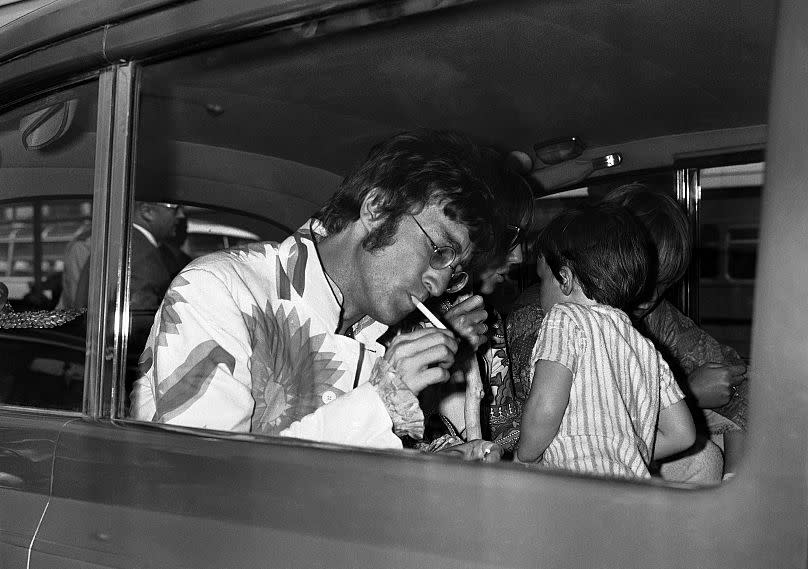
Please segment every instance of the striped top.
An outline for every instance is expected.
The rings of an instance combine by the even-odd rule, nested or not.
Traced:
[[[683,395],[666,363],[651,342],[634,329],[627,315],[619,309],[600,304],[589,306],[561,302],[552,307],[543,320],[531,358],[531,368],[539,359],[556,362],[571,370],[573,377],[569,403],[562,420],[559,431],[544,453],[542,463],[549,467],[621,477],[650,477],[648,466],[652,456],[659,411],[683,399]]]

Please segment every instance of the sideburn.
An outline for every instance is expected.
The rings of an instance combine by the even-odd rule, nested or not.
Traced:
[[[393,219],[389,217],[378,226],[370,231],[362,240],[361,245],[365,251],[370,252],[387,247],[393,244],[395,236],[397,232],[401,217]]]

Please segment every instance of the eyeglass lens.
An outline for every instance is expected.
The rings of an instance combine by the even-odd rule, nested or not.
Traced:
[[[452,246],[437,246],[415,217],[411,216],[416,224],[428,239],[433,250],[429,262],[431,267],[436,270],[442,270],[451,266],[456,257],[456,252]],[[451,293],[456,292],[463,288],[468,280],[468,275],[464,272],[456,272],[453,270],[447,287],[446,292]]]
[[[520,232],[520,228],[509,224],[506,228],[506,232],[505,234],[507,241],[508,245],[508,249],[512,249],[516,245],[518,241]]]
[[[440,270],[449,267],[455,259],[456,255],[454,249],[448,246],[435,247],[430,258],[430,264],[433,269]]]

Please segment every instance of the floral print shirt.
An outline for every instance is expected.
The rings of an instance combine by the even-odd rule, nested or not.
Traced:
[[[314,241],[327,236],[319,221],[312,220],[280,244],[271,242],[253,243],[207,255],[192,262],[174,279],[158,311],[139,364],[141,375],[133,390],[131,415],[136,419],[213,429],[287,436],[365,446],[401,448],[401,440],[392,432],[418,437],[423,433],[423,418],[414,395],[405,386],[397,372],[383,360],[384,348],[377,340],[388,327],[367,317],[355,324],[349,335],[338,335],[342,299],[338,287],[325,275]]]
[[[653,341],[666,358],[681,384],[686,386],[686,377],[703,365],[711,362],[729,365],[744,363],[739,354],[731,347],[721,344],[703,330],[666,300],[662,300],[659,305],[638,324],[640,331]],[[737,385],[735,394],[725,406],[710,410],[730,420],[731,424],[723,423],[720,432],[731,430],[746,430],[746,420],[748,400],[748,378]]]

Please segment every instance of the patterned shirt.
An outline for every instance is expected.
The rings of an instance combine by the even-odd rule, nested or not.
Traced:
[[[622,477],[651,477],[647,466],[652,457],[659,411],[684,398],[664,360],[652,343],[635,330],[626,314],[618,309],[604,305],[587,306],[570,303],[559,303],[548,312],[542,323],[531,359],[531,368],[540,359],[559,363],[571,371],[573,377],[569,403],[563,416],[559,431],[544,453],[542,464],[555,468]]]
[[[423,431],[423,419],[416,398],[382,357],[385,348],[376,341],[388,327],[367,317],[355,324],[350,335],[339,335],[342,295],[323,270],[314,241],[326,235],[318,221],[311,221],[281,243],[261,242],[214,253],[195,260],[174,279],[156,316],[140,362],[141,376],[133,389],[131,414],[135,419],[213,429],[287,436],[365,446],[401,448],[401,441],[391,430],[418,438]]]
[[[506,340],[504,321],[496,310],[491,309],[488,322],[489,330],[489,342],[484,355],[485,368],[484,381],[487,381],[490,392],[485,403],[491,440],[497,442],[504,450],[513,451],[519,438],[519,427],[523,405],[527,398],[529,383],[520,384],[515,382],[512,377],[511,359]]]
[[[687,377],[697,369],[710,362],[727,365],[744,364],[743,360],[733,348],[721,344],[703,330],[666,300],[662,300],[656,308],[642,319],[638,325],[641,332],[653,341],[666,358],[681,385],[687,385]],[[708,421],[711,425],[711,433],[718,434],[735,430],[746,430],[746,422],[748,399],[748,380],[746,379],[736,386],[735,394],[726,405],[712,410],[703,410],[708,419],[713,412],[724,417],[729,421]]]

